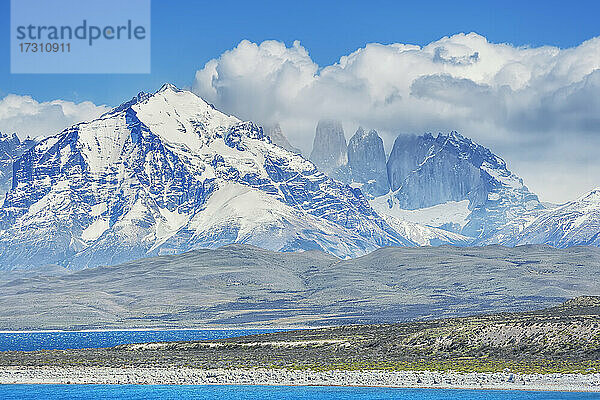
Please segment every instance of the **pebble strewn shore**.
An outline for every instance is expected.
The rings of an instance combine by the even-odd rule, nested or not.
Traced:
[[[175,384],[204,385],[208,384],[223,385],[301,385],[413,387],[442,388],[505,389],[567,391],[589,391],[600,392],[600,374],[523,374],[501,373],[465,373],[418,371],[385,371],[377,370],[355,371],[331,371],[321,372],[306,370],[266,369],[238,369],[234,370],[218,369],[211,370],[187,368],[168,369],[160,368],[56,367],[0,367],[0,384]]]

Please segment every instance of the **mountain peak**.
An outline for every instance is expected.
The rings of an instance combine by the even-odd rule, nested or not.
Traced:
[[[343,133],[343,127],[341,121],[335,119],[325,118],[320,120],[319,120],[317,125],[317,129],[321,128],[322,129],[329,129],[337,131],[342,131]]]
[[[152,93],[141,92],[130,100],[102,115],[99,119],[104,119],[121,113],[130,114],[124,118],[133,119],[140,118],[145,121],[146,126],[163,139],[172,144],[184,145],[191,149],[199,149],[206,141],[210,141],[215,135],[220,136],[224,130],[242,121],[232,116],[226,115],[189,90],[180,89],[169,83],[164,83],[160,89]]]
[[[537,196],[529,191],[520,178],[508,170],[505,162],[488,149],[455,131],[445,134],[440,132],[436,138],[431,135],[398,137],[390,155],[387,166],[391,189],[399,208],[412,210],[468,200],[469,208],[472,212],[466,225],[461,228],[461,234],[477,238],[489,235],[498,227],[506,223],[513,215],[541,207]]]
[[[178,88],[174,85],[170,83],[164,83],[161,87],[156,93],[159,93],[167,91],[171,91],[178,92],[182,90]]]
[[[328,174],[347,163],[347,144],[343,128],[341,122],[333,119],[321,119],[317,125],[310,160],[322,171]]]
[[[374,197],[382,195],[389,191],[386,163],[386,159],[383,142],[375,130],[366,131],[360,126],[349,142],[347,151],[348,157],[349,180],[354,184],[357,184],[366,195]]]
[[[437,140],[441,142],[445,142],[458,148],[459,149],[471,149],[471,148],[488,151],[488,149],[474,142],[469,138],[464,136],[456,131],[451,131],[445,134],[440,132],[438,135]]]
[[[541,243],[560,248],[582,245],[600,246],[600,236],[599,232],[600,222],[600,188],[595,188],[576,200],[568,202],[558,207],[540,211],[527,215],[523,222],[517,220],[509,223],[487,242],[491,243],[498,243],[510,246]]]
[[[149,98],[152,94],[147,93],[142,91],[141,90],[138,94],[131,99],[110,110],[100,116],[103,118],[121,112],[129,108],[134,105],[142,102]]]
[[[267,125],[263,127],[265,135],[269,137],[272,143],[289,151],[296,154],[301,154],[301,151],[297,148],[290,144],[287,138],[284,134],[279,123],[275,123],[274,125]]]
[[[476,165],[481,166],[485,162],[496,168],[506,169],[506,162],[500,157],[494,154],[491,150],[484,146],[475,142],[471,139],[463,135],[456,131],[452,131],[446,134],[440,132],[436,139],[439,144],[450,147],[454,147],[455,151],[463,157],[469,157]]]
[[[12,135],[7,133],[7,134],[0,132],[0,141],[8,141],[13,142],[17,144],[20,144],[21,142],[19,138],[16,133],[12,133]]]
[[[361,126],[359,126],[357,130],[353,136],[350,141],[353,142],[351,141],[363,140],[371,136],[375,136],[379,137],[377,131],[372,129],[370,130],[366,130]]]
[[[600,203],[600,187],[596,187],[590,191],[580,197],[576,200],[577,202],[582,201],[587,201],[596,202]]]
[[[102,115],[101,117],[105,117],[114,114],[124,111],[135,105],[144,103],[149,99],[156,96],[161,95],[165,95],[171,93],[182,93],[186,92],[196,97],[214,109],[213,105],[209,104],[199,97],[191,92],[178,88],[174,85],[170,83],[164,83],[160,89],[152,93],[141,91],[135,96],[131,99],[110,110]]]
[[[444,136],[460,141],[465,141],[472,142],[471,139],[467,138],[458,132],[453,130],[446,135]]]
[[[259,245],[268,249],[286,251],[320,249],[342,257],[361,255],[381,246],[414,244],[374,212],[360,191],[328,178],[305,159],[271,143],[257,125],[222,113],[188,90],[180,90],[171,85],[164,86],[153,94],[141,93],[103,117],[75,125],[37,144],[14,164],[12,185],[0,210],[0,269],[55,264],[78,268],[102,264],[109,264],[150,255],[179,253],[193,248],[214,247],[236,242]],[[346,142],[340,125],[334,123],[323,132],[324,140]],[[25,252],[17,249],[33,249]]]

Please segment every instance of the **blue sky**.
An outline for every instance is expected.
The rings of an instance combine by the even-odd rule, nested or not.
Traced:
[[[599,33],[597,17],[600,13],[600,3],[596,1],[448,1],[368,1],[325,2],[319,1],[284,2],[280,1],[152,1],[152,73],[139,75],[11,75],[9,71],[9,0],[1,0],[0,13],[2,17],[0,45],[4,62],[0,63],[0,98],[9,93],[33,96],[38,102],[59,99],[78,101],[89,100],[97,104],[116,105],[141,90],[150,91],[157,89],[163,82],[172,82],[179,86],[188,86],[192,84],[194,72],[211,59],[232,48],[244,38],[259,43],[269,38],[285,42],[289,46],[295,40],[299,40],[318,65],[328,65],[369,42],[390,43],[397,42],[423,45],[454,33],[474,31],[486,37],[489,41],[519,45],[555,45],[563,48],[575,46]]]

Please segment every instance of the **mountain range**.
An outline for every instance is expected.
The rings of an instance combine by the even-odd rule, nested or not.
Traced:
[[[13,170],[0,212],[0,269],[25,269],[54,265],[77,269],[123,262],[149,256],[175,254],[198,248],[214,248],[231,243],[245,243],[276,251],[320,250],[342,258],[356,257],[385,246],[549,243],[560,248],[582,243],[598,245],[599,200],[596,192],[556,209],[547,210],[519,178],[508,170],[505,162],[489,150],[454,132],[446,135],[398,136],[389,158],[376,131],[359,129],[347,144],[341,123],[329,120],[318,123],[310,162],[288,142],[278,125],[265,128],[224,113],[192,93],[167,84],[155,93],[142,93],[94,120],[79,123],[39,142],[13,143],[7,157]],[[563,234],[566,225],[573,227],[571,234]]]
[[[510,246],[526,244],[549,244],[556,247],[568,247],[574,245],[598,245],[600,232],[600,189],[593,190],[577,200],[558,206],[541,204],[537,195],[529,190],[522,179],[509,170],[505,161],[490,150],[453,131],[447,134],[398,135],[388,157],[385,153],[383,142],[375,130],[366,131],[360,126],[347,145],[337,138],[344,135],[342,126],[338,122],[335,132],[327,131],[333,138],[323,138],[323,131],[317,132],[311,160],[338,159],[338,166],[329,172],[331,176],[363,191],[375,210],[393,226],[402,231],[402,225],[417,224],[416,228],[428,227],[428,243],[415,236],[411,238],[420,244],[499,244]],[[335,143],[335,146],[323,146],[322,143]],[[340,156],[345,151],[347,156]]]
[[[0,214],[0,268],[29,268],[41,265],[55,264],[76,268],[115,263],[152,255],[178,253],[194,248],[215,247],[234,242],[253,244],[270,249],[285,251],[320,249],[341,257],[365,253],[386,245],[406,246],[415,244],[401,235],[373,210],[360,191],[327,177],[301,156],[274,145],[259,126],[222,113],[190,92],[165,84],[158,92],[150,94],[143,93],[93,121],[80,123],[38,143],[14,163],[12,188],[6,195]]]

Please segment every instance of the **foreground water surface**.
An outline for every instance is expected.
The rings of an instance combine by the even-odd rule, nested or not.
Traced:
[[[405,389],[378,388],[334,387],[245,386],[198,386],[126,385],[120,386],[106,385],[0,385],[0,399],[126,399],[130,400],[143,399],[232,399],[241,400],[250,399],[271,400],[280,399],[317,400],[321,399],[352,400],[404,399],[409,400],[512,400],[578,400],[599,399],[600,395],[596,393],[540,392],[516,391],[482,390]]]
[[[273,329],[231,329],[229,330],[174,330],[106,331],[49,332],[0,332],[0,351],[26,351],[94,348],[110,347],[122,344],[167,341],[210,340],[272,332],[278,331]]]

